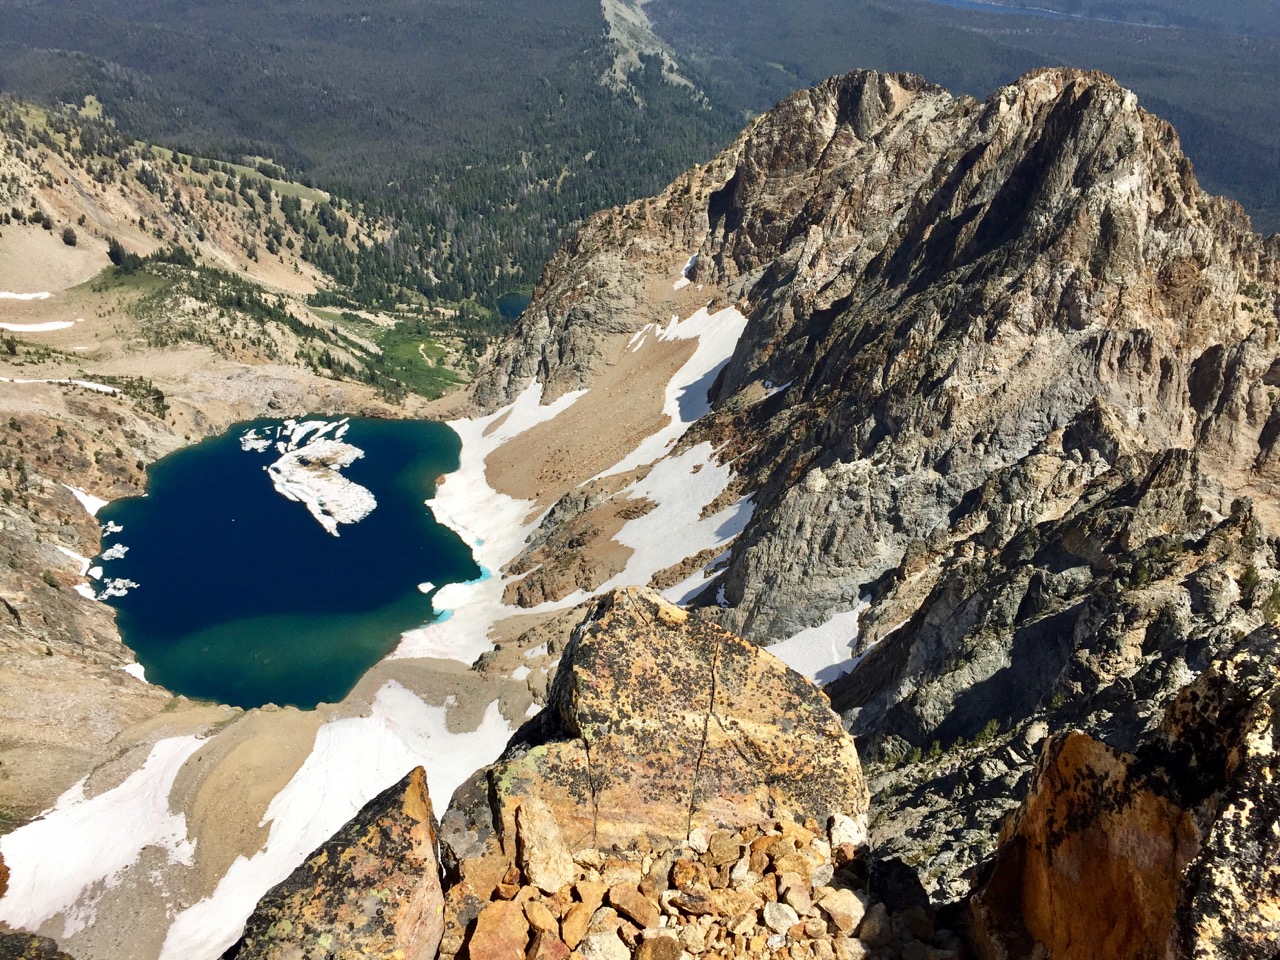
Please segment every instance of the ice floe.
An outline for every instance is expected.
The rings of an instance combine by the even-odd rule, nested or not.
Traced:
[[[359,522],[376,508],[377,502],[371,491],[343,476],[339,471],[365,455],[362,450],[352,445],[329,439],[315,439],[299,449],[289,450],[267,469],[276,490],[287,499],[301,502],[326,531],[335,536],[339,536],[338,525]]]
[[[169,796],[181,766],[204,744],[199,738],[188,736],[164,739],[154,744],[144,764],[117,786],[91,798],[85,796],[85,780],[76,784],[39,818],[0,839],[0,853],[10,870],[8,891],[0,902],[0,919],[18,928],[35,929],[53,917],[63,915],[62,937],[70,937],[93,922],[97,900],[149,846],[165,849],[171,863],[191,863],[195,847],[188,838],[184,815],[170,812]]]
[[[339,537],[338,525],[358,523],[376,508],[377,502],[372,492],[342,475],[339,471],[364,456],[364,450],[342,441],[349,429],[349,417],[334,421],[287,419],[279,427],[247,430],[239,439],[243,451],[265,453],[274,446],[279,458],[267,468],[274,488],[287,499],[302,503],[327,532]]]
[[[100,555],[102,559],[108,561],[121,559],[129,552],[129,547],[122,543],[117,543],[109,548]]]
[[[120,598],[125,597],[130,591],[139,587],[137,582],[124,578],[110,578],[102,581],[104,589],[98,593],[97,599]]]
[[[265,846],[251,857],[238,856],[210,896],[179,913],[169,930],[160,960],[213,960],[235,942],[259,898],[271,887],[285,878],[304,858],[348,821],[367,801],[418,765],[425,765],[432,796],[446,799],[476,768],[498,757],[513,730],[500,713],[497,700],[490,704],[477,730],[467,733],[451,733],[445,723],[447,707],[431,707],[394,680],[380,688],[368,717],[343,718],[324,724],[317,733],[314,747],[300,769],[270,804],[260,825],[271,824]]]

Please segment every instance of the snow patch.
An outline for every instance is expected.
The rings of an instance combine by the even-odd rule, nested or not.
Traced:
[[[29,333],[49,332],[69,328],[80,322],[84,322],[82,317],[72,321],[53,321],[29,324],[25,324],[5,322],[0,322],[0,329],[8,332]]]
[[[435,609],[448,614],[435,622],[404,633],[392,658],[429,657],[456,659],[469,664],[492,647],[487,635],[493,622],[512,611],[502,603],[504,580],[487,573],[502,568],[522,550],[526,537],[536,525],[537,519],[525,523],[534,502],[509,497],[491,489],[485,471],[485,459],[498,447],[538,425],[551,420],[575,403],[586,391],[569,392],[547,406],[541,404],[543,385],[534,382],[510,405],[489,416],[452,421],[448,424],[462,439],[459,470],[447,475],[428,504],[437,521],[455,531],[472,549],[474,559],[484,572],[480,579],[468,583],[444,585],[433,597]]]
[[[69,490],[88,512],[90,516],[96,516],[97,512],[103,507],[107,505],[108,501],[88,493],[76,487],[66,484],[62,484],[65,488]]]
[[[36,379],[29,379],[0,377],[0,382],[19,384],[30,384],[35,383],[79,386],[93,391],[111,395],[119,393],[118,388],[112,386],[84,380],[68,378]]]
[[[69,558],[77,564],[80,576],[87,576],[92,562],[87,558],[67,548],[60,545],[54,545],[57,550]]]
[[[300,769],[270,804],[260,825],[271,825],[265,846],[250,858],[238,856],[211,895],[178,914],[169,931],[161,953],[161,960],[213,960],[235,942],[259,898],[272,886],[284,879],[315,849],[355,815],[366,802],[420,764],[425,767],[433,796],[448,797],[478,767],[494,760],[505,747],[512,730],[493,701],[476,731],[454,734],[446,726],[447,707],[431,707],[394,680],[380,688],[368,717],[343,718],[324,724],[317,733],[314,747]]]
[[[145,676],[145,668],[139,663],[134,663],[126,664],[118,667],[124,672],[144,683],[148,683]]]
[[[25,301],[42,300],[47,299],[51,296],[51,292],[21,293],[16,293],[4,291],[0,291],[0,300],[10,300]]]
[[[97,901],[106,890],[118,883],[122,872],[136,862],[145,848],[158,847],[167,850],[170,863],[191,864],[195,846],[187,837],[185,816],[170,812],[169,795],[181,767],[205,742],[189,736],[164,739],[154,744],[143,766],[114,788],[87,799],[84,779],[71,788],[43,816],[0,839],[0,851],[11,872],[7,894],[0,901],[0,919],[14,926],[34,930],[53,917],[63,914],[63,938],[72,936],[93,922]]]
[[[858,637],[858,620],[871,604],[863,599],[853,610],[837,613],[820,625],[802,630],[790,637],[765,648],[797,672],[820,684],[828,683],[852,671],[865,653],[854,656],[852,651]]]

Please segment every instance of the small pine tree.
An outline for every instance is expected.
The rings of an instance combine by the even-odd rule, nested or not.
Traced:
[[[77,245],[78,238],[76,232],[72,227],[68,226],[62,230],[61,237],[65,245],[72,247]]]

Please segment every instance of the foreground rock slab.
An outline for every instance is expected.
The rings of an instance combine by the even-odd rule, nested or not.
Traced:
[[[419,767],[368,803],[359,814],[260,902],[247,923],[243,937],[224,957],[228,960],[286,960],[310,956],[347,960],[382,957],[391,960],[430,960],[436,956],[443,928],[435,818],[423,768]]]
[[[1280,715],[1280,632],[1268,625],[1250,635],[1227,657],[1184,688],[1169,708],[1157,736],[1129,755],[1084,734],[1073,732],[1051,738],[1041,755],[1028,798],[1004,825],[999,852],[981,879],[971,903],[975,948],[987,960],[1036,955],[1062,960],[1100,956],[1234,958],[1272,958],[1280,951],[1280,800],[1274,787],[1280,772],[1277,720]]]
[[[525,827],[546,821],[540,808],[547,808],[570,854],[586,847],[633,846],[639,836],[661,846],[683,841],[697,830],[776,819],[827,821],[833,814],[864,820],[869,797],[855,747],[823,693],[770,654],[709,621],[689,614],[648,589],[631,588],[606,595],[591,608],[565,651],[544,712],[519,732],[501,761],[483,776],[490,788],[472,790],[471,814],[446,819],[446,841],[461,841],[460,852],[496,834],[506,863],[517,862],[517,810]],[[494,792],[496,820],[489,820],[488,789]]]

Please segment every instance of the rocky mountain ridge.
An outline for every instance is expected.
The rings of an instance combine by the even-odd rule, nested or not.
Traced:
[[[1202,193],[1171,129],[1106,76],[1044,69],[978,103],[910,77],[855,73],[797,94],[754,122],[724,155],[677,180],[663,196],[596,217],[548,268],[533,307],[471,394],[483,410],[505,403],[535,378],[551,396],[595,383],[624,339],[638,337],[671,300],[696,289],[712,309],[733,302],[747,321],[729,360],[704,384],[713,409],[689,428],[670,455],[707,442],[734,472],[733,495],[750,497],[754,513],[727,553],[702,559],[717,576],[694,604],[760,644],[782,639],[870,604],[857,621],[858,668],[827,687],[866,755],[886,762],[959,749],[982,734],[1012,743],[1034,724],[1080,724],[1132,748],[1178,689],[1230,643],[1275,615],[1275,438],[1279,240],[1255,235],[1237,204]],[[963,872],[981,853],[983,831],[938,830],[937,780],[919,770],[911,785],[891,771],[904,807],[885,810],[880,842],[902,849],[896,830],[922,830],[904,846],[942,847],[949,865],[930,871],[954,896],[964,892]],[[610,534],[604,511],[618,509],[607,491],[584,503],[577,491],[550,511],[544,529],[558,523],[582,544]],[[1013,805],[1030,771],[1030,752],[1018,755],[970,800],[992,817]],[[671,294],[657,283],[687,258],[690,286]],[[548,572],[545,563],[518,583],[531,597],[545,597]]]

